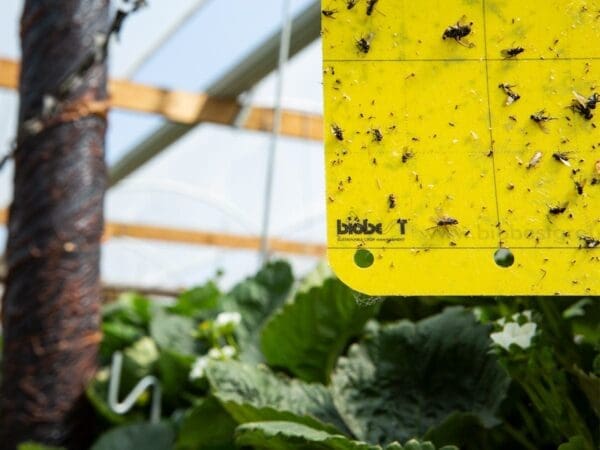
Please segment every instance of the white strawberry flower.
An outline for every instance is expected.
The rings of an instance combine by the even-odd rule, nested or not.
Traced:
[[[204,377],[206,369],[210,360],[209,356],[202,356],[197,358],[193,364],[191,370],[189,374],[189,379],[193,381],[194,380],[200,379]]]
[[[218,314],[214,322],[215,327],[220,330],[234,328],[241,323],[241,314],[238,312],[223,312]]]
[[[523,349],[528,349],[531,345],[531,340],[535,335],[537,328],[537,324],[530,322],[520,325],[517,323],[511,322],[504,325],[503,330],[499,332],[493,333],[490,336],[496,345],[508,350],[513,343]]]

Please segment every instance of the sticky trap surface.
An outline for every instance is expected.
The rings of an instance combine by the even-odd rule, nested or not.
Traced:
[[[338,276],[355,290],[374,295],[554,295],[600,295],[600,97],[594,110],[594,93],[600,93],[600,5],[597,1],[533,0],[378,0],[371,9],[369,0],[322,0],[322,27],[324,67],[326,185],[329,262]]]

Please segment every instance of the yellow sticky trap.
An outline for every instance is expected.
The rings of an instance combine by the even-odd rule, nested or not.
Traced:
[[[374,295],[542,294],[600,295],[600,99],[594,96],[600,92],[600,4],[590,0],[542,0],[520,1],[492,0],[322,0],[322,20],[328,227],[328,258],[333,269],[344,282],[359,291]]]

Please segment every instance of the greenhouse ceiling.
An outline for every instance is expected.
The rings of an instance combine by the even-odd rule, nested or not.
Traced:
[[[254,271],[264,258],[260,251],[268,172],[269,152],[273,145],[274,108],[279,97],[282,117],[273,166],[273,182],[268,223],[269,257],[289,257],[299,274],[312,267],[324,253],[325,228],[324,224],[322,144],[321,57],[319,34],[319,2],[310,0],[265,0],[258,3],[244,0],[179,0],[167,2],[149,1],[148,6],[127,21],[119,38],[110,47],[111,103],[106,151],[111,184],[105,202],[107,223],[103,248],[102,276],[106,284],[148,287],[177,288],[199,282],[215,274],[215,268],[222,268],[224,286]],[[18,108],[17,83],[20,56],[18,27],[23,1],[11,0],[0,5],[0,157],[9,152],[14,138]],[[0,173],[0,248],[5,246],[7,211],[11,197],[12,167],[10,161]],[[291,23],[288,61],[277,72],[280,47],[287,23]],[[283,82],[281,96],[276,95],[279,75]]]

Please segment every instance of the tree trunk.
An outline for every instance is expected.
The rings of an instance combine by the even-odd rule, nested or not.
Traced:
[[[19,126],[15,156],[14,198],[10,208],[9,234],[6,254],[8,273],[3,302],[3,319],[4,348],[0,405],[0,448],[12,450],[21,442],[32,440],[49,445],[66,446],[70,449],[87,448],[93,429],[93,414],[85,399],[84,389],[97,368],[100,316],[99,252],[103,223],[102,210],[106,176],[104,157],[104,138],[106,126],[106,68],[103,57],[98,57],[99,38],[108,32],[108,0],[26,0],[21,22],[22,60],[19,91],[20,97]]]

